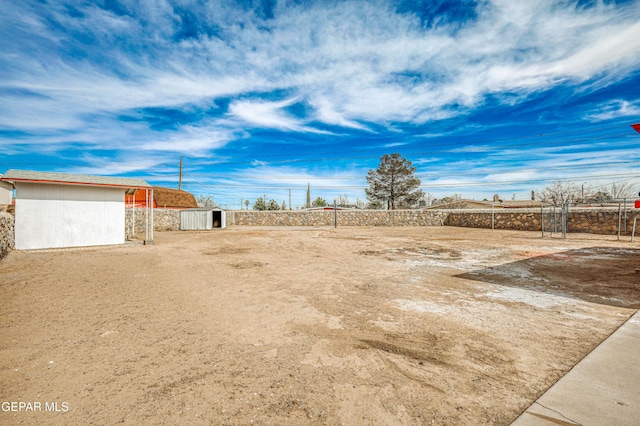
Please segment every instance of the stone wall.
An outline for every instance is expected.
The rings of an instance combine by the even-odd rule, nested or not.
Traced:
[[[157,209],[153,209],[154,215],[154,231],[174,231],[180,229],[180,210],[175,210],[159,208]],[[135,211],[135,230],[133,233],[139,235],[144,233],[146,228],[146,213],[147,209],[143,208],[125,208],[125,223],[126,237],[128,238],[132,236],[132,231],[131,225],[134,215],[133,209]]]
[[[337,217],[337,226],[442,226],[448,212],[440,211],[400,210],[391,211],[371,210],[339,210],[334,214],[334,210],[326,210],[322,211],[227,211],[227,226],[333,226]]]
[[[492,211],[491,209],[472,209],[468,210],[451,210],[444,221],[444,225],[451,226],[492,229],[492,213],[494,222],[494,229],[522,230],[531,231],[541,231],[540,209],[527,209],[507,210],[501,209]]]
[[[593,208],[587,209],[577,208],[569,211],[568,222],[568,232],[604,234],[607,235],[613,235],[618,233],[618,223],[620,222],[621,235],[631,234],[634,217],[638,217],[637,221],[640,222],[640,209],[623,209],[619,212],[618,208]],[[640,223],[637,223],[636,235],[640,233]]]
[[[640,209],[627,209],[625,222],[625,209],[619,213],[618,208],[585,208],[575,207],[569,209],[567,220],[567,233],[588,233],[608,235],[616,235],[618,231],[618,217],[620,216],[621,234],[631,234],[634,216],[640,217]],[[494,212],[494,229],[537,231],[542,231],[541,209],[515,209],[511,210],[497,209]],[[463,210],[451,211],[444,222],[445,226],[453,226],[492,229],[492,209],[478,209],[476,210]],[[551,209],[544,209],[544,215],[545,231],[550,231],[552,226]],[[556,230],[560,233],[561,208],[555,210],[556,223]],[[636,233],[640,233],[640,229],[636,229]]]
[[[452,226],[491,229],[493,212],[494,229],[532,231],[541,231],[541,209],[494,209],[475,209],[471,210],[340,210],[336,212],[338,226]],[[226,211],[226,222],[228,227],[237,226],[334,226],[334,210],[256,211],[255,210]],[[570,208],[568,218],[568,232],[613,235],[618,233],[618,208]],[[154,231],[174,231],[180,229],[180,210],[154,209]],[[626,233],[625,233],[624,209],[621,216],[621,234],[631,234],[633,218],[640,215],[640,209],[626,209]],[[146,209],[135,209],[135,234],[144,234],[145,226]],[[132,209],[126,208],[126,238],[131,236]],[[545,231],[551,231],[551,210],[545,208]],[[560,220],[560,208],[555,212],[558,224]],[[640,234],[640,224],[638,224],[637,234]]]
[[[337,210],[337,226],[451,226],[492,229],[492,212],[495,229],[533,231],[542,231],[541,209],[476,209],[472,210],[398,210],[392,211],[370,210]],[[334,211],[243,211],[227,211],[227,226],[334,226]],[[618,233],[618,208],[570,208],[568,218],[568,232],[613,235]],[[640,216],[640,209],[626,209],[626,235],[631,233],[634,216]],[[544,209],[545,230],[551,230],[551,209]],[[556,214],[559,231],[560,211],[558,207]],[[621,225],[623,235],[625,223],[623,218]],[[639,223],[636,232],[640,233]],[[621,217],[625,214],[623,209]]]
[[[7,255],[9,252],[15,248],[14,220],[14,216],[10,213],[0,212],[0,259]]]

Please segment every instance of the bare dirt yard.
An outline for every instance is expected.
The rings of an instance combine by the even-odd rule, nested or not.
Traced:
[[[482,230],[445,227],[351,228],[233,228],[218,231],[157,233],[155,245],[145,246],[135,243],[112,247],[14,252],[0,262],[0,424],[293,424],[396,425],[425,424],[448,425],[508,424],[528,405],[640,308],[640,246],[609,237],[570,234],[568,240],[541,238],[539,233]]]

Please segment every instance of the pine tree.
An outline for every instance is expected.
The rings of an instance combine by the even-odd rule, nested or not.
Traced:
[[[370,169],[367,176],[369,187],[365,190],[367,198],[371,205],[378,205],[382,206],[386,204],[388,209],[396,209],[397,205],[404,204],[410,206],[415,205],[424,195],[423,191],[419,189],[421,183],[419,179],[414,176],[416,168],[412,167],[412,163],[396,153],[383,156],[377,170]]]

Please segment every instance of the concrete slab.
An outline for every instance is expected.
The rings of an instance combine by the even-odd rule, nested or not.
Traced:
[[[603,425],[634,426],[640,425],[640,310],[581,361],[546,392],[512,423],[512,426],[551,425]]]

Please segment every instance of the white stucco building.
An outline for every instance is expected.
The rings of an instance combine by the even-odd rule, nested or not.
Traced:
[[[13,185],[16,191],[15,214],[15,249],[36,249],[121,244],[125,243],[125,195],[138,189],[151,190],[151,185],[140,179],[81,175],[14,170],[9,170],[0,179]]]

